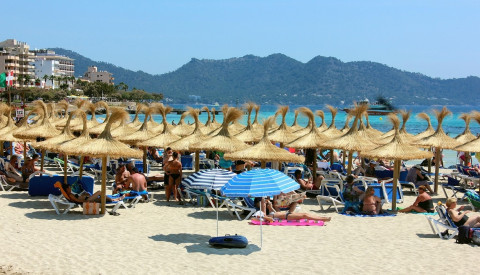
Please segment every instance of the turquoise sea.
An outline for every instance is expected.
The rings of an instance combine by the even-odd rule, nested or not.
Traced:
[[[406,106],[395,106],[399,109],[407,110],[412,112],[411,116],[407,123],[406,128],[409,133],[416,134],[425,130],[427,126],[426,120],[418,119],[417,114],[421,112],[425,112],[430,115],[433,127],[436,128],[437,122],[433,112],[434,109],[440,110],[443,106],[433,106],[410,105]],[[463,113],[468,113],[472,111],[480,111],[480,106],[446,106],[453,114],[446,117],[443,124],[443,130],[453,138],[464,131],[465,125],[464,121],[458,117]],[[387,117],[383,116],[370,116],[369,119],[372,126],[377,129],[384,132],[390,130],[392,126]],[[274,115],[278,107],[275,105],[261,105],[259,116],[259,121]],[[456,151],[448,150],[444,150],[444,164],[446,168],[457,163]],[[335,120],[336,128],[343,128],[346,117],[346,113],[340,110],[346,106],[338,107],[339,110]],[[322,109],[325,113],[325,119],[328,126],[331,121],[331,112],[323,105],[312,105],[308,107],[314,111]],[[286,117],[286,121],[289,126],[294,122],[294,109],[304,106],[291,105]],[[480,125],[473,119],[470,124],[470,128],[473,134],[480,134]],[[181,116],[175,113],[171,113],[166,116],[169,123],[173,122],[178,123]],[[172,108],[186,109],[187,106],[201,109],[204,105],[178,105],[172,104]],[[307,126],[308,120],[306,117],[300,114],[298,118],[298,123],[303,126]],[[206,112],[202,112],[199,118],[202,123],[206,123],[207,117]],[[216,115],[216,120],[221,123],[223,120],[223,114]],[[247,114],[239,121],[245,125],[247,120]],[[155,121],[160,122],[162,119],[160,115],[154,115]],[[185,122],[193,122],[192,117],[186,117]],[[316,116],[316,122],[319,126],[322,120]],[[409,164],[421,163],[421,159],[417,161],[410,161]],[[281,123],[281,117],[277,117],[277,123]],[[140,114],[139,118],[143,121],[144,116]],[[215,106],[215,109],[219,110],[221,106]],[[475,164],[479,162],[473,158]],[[251,115],[253,121],[254,114]]]

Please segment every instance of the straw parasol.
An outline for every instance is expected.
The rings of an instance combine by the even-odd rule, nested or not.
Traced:
[[[106,112],[106,116],[104,121],[102,123],[95,126],[91,128],[89,128],[89,132],[92,134],[97,135],[103,132],[108,122],[110,115],[111,115],[110,108],[106,102],[104,101],[100,101],[96,103],[95,104],[96,108],[104,108]],[[110,126],[113,127],[113,126],[115,125]]]
[[[453,149],[457,151],[470,152],[480,152],[480,137],[472,140],[455,148]],[[480,114],[474,114],[474,117],[473,117],[480,125]]]
[[[212,125],[210,111],[208,107],[204,106],[201,110],[206,112],[207,114],[207,119],[205,123],[202,127],[202,131],[206,133],[208,133],[216,129],[212,128],[215,127]]]
[[[87,123],[87,127],[91,129],[100,124],[97,120],[95,111],[96,111],[98,105],[96,105],[90,102],[86,102],[84,105],[84,107],[88,110],[91,115],[91,117],[89,121]],[[83,129],[83,125],[82,124],[78,124],[70,128],[73,131],[80,131]]]
[[[349,113],[348,113],[346,118],[344,126],[340,131],[344,134],[348,132],[350,128],[350,125],[349,125],[351,118],[352,120],[352,115]]]
[[[326,136],[330,138],[333,138],[342,135],[342,132],[336,128],[335,122],[335,118],[338,112],[338,109],[330,105],[325,106],[329,109],[332,115],[332,119],[331,123],[327,129],[323,131],[323,134]]]
[[[125,136],[119,136],[118,139],[120,141],[131,145],[135,145],[140,142],[146,140],[155,136],[155,135],[154,131],[149,129],[150,128],[150,124],[148,122],[150,117],[154,110],[154,107],[149,107],[145,112],[144,122],[140,128],[136,131],[132,133]]]
[[[287,106],[280,106],[277,111],[276,114],[281,114],[282,116],[282,121],[279,127],[275,130],[269,133],[269,137],[271,141],[278,142],[280,143],[280,147],[282,147],[283,148],[285,143],[288,143],[292,141],[297,138],[297,134],[296,136],[289,128],[286,124],[286,115],[288,111],[289,107]]]
[[[250,146],[235,137],[231,135],[228,129],[228,125],[232,122],[241,118],[243,114],[241,110],[234,108],[228,108],[227,112],[224,115],[224,119],[221,130],[214,136],[202,141],[197,142],[190,147],[193,150],[215,150],[227,153],[230,152],[241,150],[248,148]]]
[[[303,129],[305,127],[303,127],[299,125],[298,124],[297,119],[299,112],[298,107],[294,112],[294,121],[290,127],[290,128],[292,132],[296,132]]]
[[[323,110],[318,110],[314,113],[322,119],[321,125],[317,128],[321,131],[325,131],[328,128],[325,121],[325,115]]]
[[[260,105],[255,104],[254,108],[255,110],[255,115],[254,119],[252,123],[252,127],[254,131],[258,132],[263,134],[263,125],[262,125],[258,122],[258,118],[260,107]]]
[[[472,118],[469,114],[462,113],[459,117],[465,121],[465,128],[463,132],[455,137],[454,139],[460,144],[464,144],[473,140],[477,138],[474,134],[471,133],[469,125]]]
[[[85,142],[83,146],[78,146],[69,150],[70,154],[85,156],[85,155],[102,158],[102,179],[101,202],[101,213],[105,214],[106,192],[106,166],[107,156],[114,158],[125,157],[133,157],[138,158],[142,156],[142,152],[131,148],[127,145],[121,142],[116,140],[111,136],[110,131],[113,123],[123,119],[124,120],[128,119],[129,115],[125,110],[114,109],[107,123],[103,132],[95,139]]]
[[[426,148],[431,147],[435,147],[436,151],[435,158],[436,158],[435,165],[435,187],[434,192],[438,192],[439,165],[441,157],[440,149],[452,149],[460,145],[456,140],[452,138],[445,134],[443,130],[442,125],[444,118],[451,113],[445,106],[441,111],[435,110],[434,111],[438,121],[438,125],[435,133],[430,136],[421,139],[415,142],[415,145],[420,146]]]
[[[8,117],[7,117],[3,114],[7,113],[10,108],[11,107],[4,103],[0,103],[0,128],[1,128],[7,125],[8,121]]]
[[[262,137],[262,133],[254,129],[252,125],[250,120],[251,118],[251,114],[255,105],[254,103],[250,102],[248,103],[247,103],[245,107],[247,110],[248,116],[247,121],[247,125],[244,130],[239,133],[234,136],[242,141],[248,143],[251,142],[259,142]]]
[[[67,122],[63,130],[59,135],[52,137],[49,138],[44,141],[34,143],[34,147],[39,149],[53,151],[57,151],[60,144],[66,141],[74,139],[75,137],[71,132],[70,127],[70,123],[74,115],[76,117],[79,112],[79,110],[74,111],[76,112],[71,112],[68,117]]]
[[[67,118],[69,105],[67,101],[66,100],[62,100],[56,104],[55,113],[55,114],[50,120],[52,125],[54,125],[58,130],[57,126],[58,124],[62,124],[65,125]]]
[[[328,140],[328,137],[321,132],[316,126],[314,122],[314,114],[308,107],[302,107],[298,109],[302,114],[308,117],[310,124],[310,132],[302,136],[287,144],[288,148],[289,147],[300,149],[313,149],[322,148],[324,143]],[[317,164],[313,162],[312,166],[314,171],[313,176],[316,177],[316,172]]]
[[[399,120],[397,116],[393,114],[389,114],[389,118],[392,123],[395,130],[395,133],[391,140],[386,144],[369,151],[362,152],[362,155],[367,157],[374,158],[378,158],[382,157],[395,160],[394,169],[394,175],[392,201],[392,210],[396,210],[396,194],[400,169],[400,164],[401,160],[421,159],[426,158],[430,158],[433,154],[427,151],[423,151],[409,144],[405,137],[400,134],[399,127]]]
[[[430,136],[435,133],[435,129],[432,126],[430,118],[427,113],[423,112],[416,115],[421,119],[423,119],[427,121],[427,128],[422,132],[416,135],[415,134],[415,139],[418,140]]]
[[[401,135],[406,142],[410,142],[414,140],[415,140],[415,136],[411,134],[406,131],[406,124],[411,115],[411,111],[400,110],[399,113],[401,114],[403,122],[402,121],[402,126],[399,130],[399,135]],[[383,144],[384,144],[390,141],[393,136],[395,135],[396,131],[394,128],[393,131],[391,135],[385,136],[379,141]]]
[[[180,119],[179,123],[176,126],[175,125],[171,131],[173,135],[174,134],[178,136],[183,137],[190,135],[193,131],[195,127],[194,125],[189,125],[189,124],[184,122],[185,117],[188,115],[188,112],[183,112],[180,118]]]
[[[126,136],[132,134],[140,129],[139,128],[139,127],[134,126],[133,123],[129,123],[125,120],[121,120],[119,126],[111,130],[111,134],[113,137],[118,139],[118,137]]]
[[[221,127],[222,124],[218,123],[216,120],[216,109],[214,108],[211,109],[212,120],[211,122],[213,129],[217,129],[217,128]],[[224,115],[225,117],[225,112]]]
[[[246,149],[230,153],[226,153],[224,156],[225,159],[230,160],[243,160],[260,161],[262,168],[265,168],[266,162],[271,161],[277,161],[281,162],[285,161],[297,163],[303,163],[305,160],[303,156],[296,155],[289,152],[272,144],[268,136],[268,130],[272,122],[273,124],[274,117],[270,117],[263,123],[264,127],[264,133],[263,137],[258,144]]]
[[[203,133],[200,126],[199,116],[200,110],[188,107],[187,114],[193,117],[195,121],[195,128],[192,134],[172,142],[169,142],[168,146],[175,150],[182,151],[191,151],[191,145],[200,141],[203,141],[209,137]],[[195,150],[195,171],[199,171],[199,158],[200,160],[199,150]]]
[[[12,111],[16,108],[13,106],[8,106],[8,108],[4,109],[4,111],[7,115],[5,117],[6,121],[6,125],[0,129],[0,144],[1,148],[4,148],[4,143],[3,139],[5,134],[17,128],[17,127],[15,124],[11,115]],[[0,150],[0,155],[3,156],[4,154],[4,150]],[[4,116],[3,112],[1,115]]]
[[[130,124],[131,127],[136,128],[134,127],[139,127],[143,124],[139,119],[139,113],[148,108],[147,106],[141,103],[137,103],[136,108],[136,110],[134,118]]]
[[[76,99],[73,105],[74,105],[79,109],[83,108],[83,107],[87,102],[86,100],[80,99]],[[59,130],[62,130],[66,124],[66,119],[63,119],[54,123],[55,127]],[[82,122],[80,118],[76,117],[70,122],[70,127],[74,127],[82,124]],[[68,105],[67,108],[67,110],[65,112],[65,118],[67,115],[68,109]]]
[[[366,112],[364,113],[366,120],[366,130],[370,133],[377,137],[377,140],[382,134],[383,136],[383,132],[376,129],[370,125],[368,112]]]
[[[222,129],[223,123],[222,124],[220,127],[213,128],[215,129],[207,133],[210,136],[214,136],[218,134]],[[226,104],[225,104],[221,107],[221,111],[224,115],[224,119],[225,121],[225,116],[228,111],[231,108]],[[233,135],[230,131],[230,129],[229,128],[229,133]],[[215,117],[214,115],[213,117]],[[213,115],[213,112],[212,113]]]
[[[355,150],[359,152],[373,149],[376,145],[369,139],[365,137],[365,133],[359,132],[357,126],[363,114],[367,110],[368,106],[364,105],[359,105],[354,108],[351,111],[352,116],[356,116],[355,117],[353,124],[349,131],[341,136],[337,137],[326,142],[323,147],[326,148],[336,148],[345,150],[349,151],[348,160],[348,168],[347,170],[350,175],[352,169],[352,154]]]

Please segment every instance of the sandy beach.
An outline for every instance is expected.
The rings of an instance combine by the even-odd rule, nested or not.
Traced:
[[[399,214],[393,217],[355,217],[340,215],[331,210],[322,212],[315,199],[309,198],[301,205],[302,211],[332,217],[332,221],[321,227],[285,227],[263,226],[263,246],[260,250],[260,228],[245,221],[240,221],[229,215],[225,208],[219,211],[219,234],[240,234],[248,237],[249,245],[244,249],[216,249],[208,245],[209,238],[216,235],[216,214],[214,209],[190,206],[184,206],[166,202],[163,190],[154,191],[154,201],[147,203],[139,203],[135,209],[121,209],[118,216],[84,216],[79,207],[65,215],[57,215],[46,197],[29,197],[26,192],[0,192],[1,221],[0,228],[3,235],[0,263],[0,274],[162,274],[169,273],[192,274],[259,273],[277,274],[308,273],[356,274],[363,273],[419,274],[436,273],[474,274],[475,270],[469,264],[459,264],[458,260],[478,253],[478,246],[456,244],[454,240],[442,240],[432,233],[424,214]],[[406,201],[399,207],[406,207],[415,200],[413,193],[406,192]],[[434,202],[445,199],[442,191],[442,195],[434,196]],[[390,206],[385,203],[384,210]]]

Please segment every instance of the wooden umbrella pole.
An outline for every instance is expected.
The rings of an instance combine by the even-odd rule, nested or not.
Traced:
[[[428,158],[428,173],[431,173],[431,158]],[[430,152],[431,151],[431,147],[427,149],[429,150],[428,151]]]
[[[83,169],[84,160],[84,156],[80,156],[80,162],[79,175],[79,179],[83,178],[82,177]]]
[[[4,145],[4,141],[0,141],[1,150],[0,151],[0,156],[4,156],[4,150],[3,149]]]
[[[440,148],[435,148],[436,152],[435,153],[435,160],[436,158],[435,165],[435,180],[434,193],[436,193],[438,192],[438,188],[439,170],[440,159],[441,155]]]
[[[143,172],[146,176],[147,174],[147,147],[145,147],[147,146],[143,147]]]
[[[334,154],[334,149],[330,149],[330,161],[331,167],[333,165],[334,161],[334,156],[333,158]]]
[[[347,174],[350,175],[352,171],[352,163],[353,151],[349,151],[348,158],[348,165]]]
[[[266,161],[261,161],[261,169],[265,169],[266,167]]]
[[[64,184],[67,184],[67,175],[68,177],[67,173],[68,155],[66,154],[64,154]]]
[[[44,161],[45,153],[46,153],[44,149],[42,149],[41,152],[41,166],[40,171],[43,171],[44,165]]]
[[[348,151],[344,150],[343,151],[342,157],[343,167],[345,167],[346,160],[346,156],[347,152]]]
[[[195,172],[198,172],[199,170],[200,154],[199,150],[196,150],[195,153]]]
[[[107,162],[107,158],[108,157],[104,156],[102,158],[102,177],[101,196],[101,214],[105,214],[106,196],[106,177],[107,169],[106,171]]]
[[[24,142],[23,146],[24,144],[23,152],[24,162],[26,159],[26,152],[27,152],[26,148],[27,144],[26,143],[28,142],[24,141]]]
[[[316,161],[317,153],[317,149],[313,149],[315,150],[314,155],[314,157],[312,165],[312,171],[313,175],[312,175],[314,182],[315,182],[317,175],[316,170],[317,172],[317,159]]]
[[[399,159],[395,159],[394,166],[394,177],[393,182],[392,201],[392,211],[396,211],[396,203],[397,191],[398,181],[399,175],[400,161]]]

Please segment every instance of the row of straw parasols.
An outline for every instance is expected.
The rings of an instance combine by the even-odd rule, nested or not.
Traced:
[[[173,109],[162,104],[137,105],[135,117],[132,122],[128,122],[128,115],[123,109],[110,107],[104,102],[92,103],[78,100],[75,104],[76,110],[68,114],[69,103],[61,102],[56,105],[35,101],[32,109],[17,128],[11,118],[11,108],[5,105],[0,105],[2,116],[0,134],[3,141],[33,141],[41,138],[46,140],[33,144],[43,151],[48,150],[63,153],[65,158],[69,155],[89,156],[101,158],[104,170],[107,157],[143,157],[146,166],[146,147],[171,147],[175,150],[196,152],[196,170],[198,170],[200,150],[213,150],[225,152],[225,159],[237,160],[238,159],[260,161],[263,168],[268,161],[305,162],[304,158],[273,145],[272,142],[279,142],[282,146],[307,149],[341,149],[349,152],[348,173],[352,168],[352,156],[355,151],[366,157],[383,157],[395,160],[395,185],[398,178],[399,164],[401,160],[425,158],[431,157],[432,153],[417,148],[441,148],[475,152],[478,145],[471,143],[479,140],[469,132],[468,124],[472,116],[479,121],[479,114],[465,115],[466,130],[455,139],[449,137],[443,132],[442,125],[443,120],[450,112],[445,108],[436,112],[438,123],[437,129],[433,130],[428,115],[422,113],[420,117],[427,120],[428,126],[425,131],[415,136],[406,132],[405,126],[410,116],[409,112],[401,111],[403,122],[401,126],[397,115],[391,115],[392,129],[384,134],[369,125],[366,105],[359,105],[350,112],[343,129],[337,129],[335,123],[336,107],[326,106],[332,114],[332,120],[329,126],[326,125],[323,111],[319,110],[314,113],[322,119],[322,124],[317,128],[313,111],[305,107],[295,110],[295,121],[290,127],[284,122],[289,106],[280,106],[274,116],[267,119],[262,125],[258,121],[259,106],[253,103],[245,104],[248,116],[246,127],[238,123],[244,111],[226,105],[221,108],[225,118],[221,124],[215,121],[215,111],[210,112],[206,107],[201,110],[208,112],[208,121],[204,124],[198,120],[200,110],[190,108],[182,115],[179,123],[175,126],[168,123],[166,117]],[[98,108],[106,109],[106,118],[103,123],[96,122],[95,113]],[[102,213],[105,213],[105,171],[102,172]],[[299,114],[306,116],[309,121],[306,127],[299,126],[296,119]],[[184,120],[186,116],[191,116],[196,122],[192,125],[186,124]],[[438,187],[438,160],[436,163],[435,192]],[[153,114],[161,114],[162,123],[154,122]],[[36,114],[33,124],[29,124],[26,117]],[[275,124],[277,115],[282,117],[280,125]],[[79,137],[72,136],[74,131],[82,131]],[[145,114],[143,122],[139,121],[139,113]],[[255,109],[255,118],[251,123],[251,115]],[[354,119],[351,128],[347,121]],[[87,113],[91,113],[91,119],[87,121]],[[91,134],[99,136],[91,139]]]

